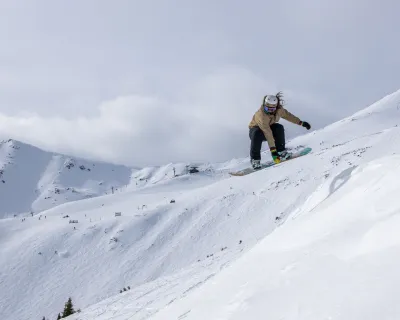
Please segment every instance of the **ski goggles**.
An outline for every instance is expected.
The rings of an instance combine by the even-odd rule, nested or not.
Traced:
[[[268,113],[273,113],[277,110],[277,106],[264,105],[264,111]]]

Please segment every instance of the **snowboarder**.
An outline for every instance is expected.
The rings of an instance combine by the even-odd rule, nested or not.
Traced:
[[[285,134],[283,125],[279,124],[278,121],[282,118],[295,124],[303,126],[308,130],[312,129],[309,123],[301,120],[286,110],[283,106],[282,93],[280,92],[275,95],[268,95],[264,96],[262,104],[258,111],[254,115],[249,125],[249,136],[251,140],[251,148],[250,152],[251,164],[254,169],[261,169],[261,149],[263,141],[267,141],[270,149],[273,160],[277,164],[289,158],[291,154],[285,149]]]

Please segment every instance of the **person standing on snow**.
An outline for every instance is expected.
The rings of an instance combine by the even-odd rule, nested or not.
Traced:
[[[303,126],[308,130],[312,129],[309,123],[301,120],[286,110],[283,106],[282,93],[280,92],[275,95],[268,95],[264,96],[263,102],[260,108],[254,115],[249,125],[249,136],[251,140],[251,147],[250,152],[251,164],[254,169],[261,169],[261,149],[263,141],[267,141],[270,149],[273,160],[275,163],[279,163],[283,160],[287,159],[292,155],[285,149],[285,134],[283,125],[279,124],[278,121],[282,118],[295,124]]]

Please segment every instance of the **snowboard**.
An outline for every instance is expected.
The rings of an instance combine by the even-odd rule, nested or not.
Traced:
[[[235,176],[243,176],[256,172],[260,171],[266,168],[273,167],[271,166],[278,165],[273,162],[274,161],[268,161],[270,162],[263,163],[261,164],[261,168],[256,170],[251,167],[235,172],[230,172],[230,175]],[[304,156],[311,152],[312,148],[307,147],[293,153],[291,157],[285,160],[281,161],[281,163],[283,163],[299,157]]]

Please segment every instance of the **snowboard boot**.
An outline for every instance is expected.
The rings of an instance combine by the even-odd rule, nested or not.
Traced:
[[[278,152],[279,156],[282,162],[283,161],[290,159],[292,155],[292,153],[291,153],[286,150]]]
[[[258,160],[251,159],[251,164],[254,170],[258,170],[261,169],[261,162],[262,161]]]

